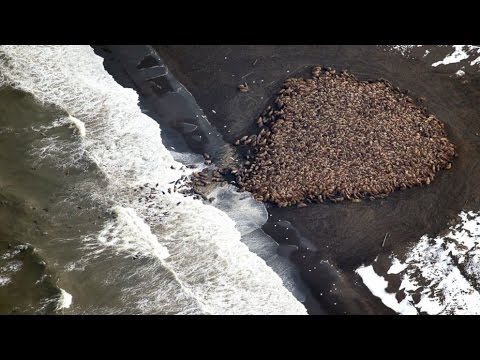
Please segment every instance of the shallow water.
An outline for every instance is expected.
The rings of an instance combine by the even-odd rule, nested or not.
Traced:
[[[135,314],[276,313],[304,313],[303,300],[311,313],[394,313],[380,301],[385,281],[362,279],[355,270],[373,263],[373,272],[387,280],[389,294],[396,293],[401,282],[389,273],[390,265],[415,260],[411,268],[432,266],[417,259],[417,244],[423,252],[442,257],[443,232],[462,210],[478,210],[480,203],[480,168],[478,161],[480,138],[480,86],[476,48],[469,49],[471,57],[454,57],[452,47],[420,47],[328,46],[228,46],[218,47],[156,46],[169,68],[152,52],[150,60],[140,47],[118,46],[94,49],[105,57],[109,72],[125,73],[114,80],[141,93],[141,114],[136,93],[119,86],[104,70],[101,59],[88,47],[0,47],[0,275],[0,313],[126,313]],[[214,202],[210,205],[175,194],[163,196],[172,181],[189,172],[180,170],[181,164],[200,163],[203,150],[211,153],[218,164],[235,160],[236,154],[224,143],[251,132],[255,119],[287,76],[307,73],[314,63],[348,69],[361,78],[385,78],[416,96],[427,96],[427,108],[446,124],[447,132],[460,153],[451,171],[442,171],[430,186],[399,192],[383,200],[356,204],[319,204],[303,209],[278,209],[253,202],[247,194],[239,195],[230,187],[216,189]],[[408,267],[400,274],[405,282],[408,302],[418,302],[410,272]],[[254,90],[246,96],[239,96],[236,86],[247,79]],[[450,261],[447,274],[459,273]],[[439,239],[433,248],[425,235]],[[288,260],[293,261],[301,273],[302,280]],[[479,291],[467,284],[464,290]]]
[[[173,182],[189,172],[178,160],[191,163],[199,160],[189,153],[170,153],[162,143],[158,124],[139,110],[137,93],[119,86],[104,69],[100,58],[87,46],[5,46],[0,49],[1,98],[2,164],[6,169],[1,176],[1,194],[23,204],[23,213],[16,212],[11,203],[7,201],[1,228],[16,230],[11,235],[15,240],[25,238],[45,263],[46,272],[53,274],[51,310],[66,313],[193,314],[248,313],[271,314],[307,313],[305,308],[284,286],[280,277],[259,257],[253,253],[241,242],[242,234],[251,234],[261,226],[263,214],[257,215],[243,199],[245,213],[252,211],[250,218],[261,217],[251,224],[236,224],[225,213],[210,205],[178,193],[166,192]],[[30,296],[30,312],[43,311],[36,298],[46,297],[45,290]],[[7,290],[28,285],[12,276],[1,283]],[[18,306],[13,292],[6,291],[2,300],[6,308]]]
[[[252,133],[256,126],[254,121],[271,100],[287,76],[308,75],[311,66],[319,64],[347,70],[362,79],[384,78],[403,89],[408,89],[414,98],[425,96],[427,109],[445,123],[448,136],[456,146],[459,155],[450,171],[441,171],[431,185],[394,193],[386,199],[372,202],[331,204],[317,204],[302,209],[269,207],[270,217],[264,229],[279,242],[300,247],[289,255],[302,271],[302,276],[318,300],[331,313],[381,313],[390,312],[383,304],[372,297],[354,270],[363,264],[370,264],[380,254],[404,254],[426,234],[434,236],[448,227],[447,222],[464,210],[478,210],[480,203],[480,156],[480,109],[478,101],[480,94],[480,83],[477,48],[473,48],[465,59],[444,65],[431,66],[454,52],[451,46],[440,47],[434,46],[392,48],[372,46],[210,46],[169,46],[157,45],[157,49],[175,74],[190,90],[205,111],[216,110],[209,118],[228,141],[232,142],[243,135]],[[322,262],[327,260],[344,275],[345,287],[337,287],[342,277],[326,279],[320,272]],[[236,86],[246,80],[252,90],[246,94],[240,94]],[[288,231],[278,229],[278,220],[291,223]],[[343,304],[324,295],[329,292],[344,300]],[[382,248],[383,239],[388,232],[389,237]],[[315,247],[308,245],[303,239],[308,239]],[[464,72],[464,76],[458,76],[459,69]]]

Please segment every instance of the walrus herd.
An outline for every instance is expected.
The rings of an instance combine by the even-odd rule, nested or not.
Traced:
[[[384,197],[398,189],[402,190],[423,184],[429,184],[440,169],[449,169],[456,154],[454,145],[448,140],[443,123],[423,107],[417,105],[407,93],[393,86],[387,80],[361,81],[345,71],[337,73],[334,69],[317,66],[312,69],[312,78],[290,78],[286,80],[272,106],[268,106],[257,120],[260,132],[234,141],[236,146],[248,146],[247,158],[240,167],[232,172],[241,191],[250,191],[257,200],[275,203],[280,207],[295,205],[302,208],[308,203],[314,202],[350,200],[356,202],[363,198],[373,199]]]

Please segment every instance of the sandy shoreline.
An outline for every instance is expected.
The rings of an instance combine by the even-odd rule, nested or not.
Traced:
[[[408,61],[397,55],[383,52],[372,46],[318,46],[154,46],[177,80],[190,91],[211,122],[227,142],[232,142],[240,136],[250,133],[256,126],[254,119],[271,100],[285,78],[297,74],[304,75],[312,64],[333,65],[338,68],[346,68],[361,78],[385,78],[418,96],[427,96],[427,107],[447,124],[447,132],[459,149],[459,159],[450,173],[441,172],[431,186],[395,193],[387,199],[359,204],[321,204],[301,209],[280,209],[268,206],[270,217],[263,229],[281,245],[280,250],[296,264],[313,295],[307,298],[306,306],[311,314],[394,314],[372,295],[354,271],[361,265],[371,263],[378,255],[387,256],[391,253],[401,254],[424,234],[435,234],[445,229],[446,223],[457,215],[464,206],[477,207],[480,203],[480,192],[475,185],[480,177],[480,167],[475,166],[477,160],[461,156],[464,152],[478,151],[478,140],[470,130],[479,128],[475,101],[479,91],[472,86],[461,86],[459,82],[432,69],[426,72],[424,63]],[[173,114],[164,113],[166,100],[157,100],[155,94],[139,91],[143,109],[161,124],[163,140],[168,148],[168,138],[173,139],[177,146],[183,142],[198,153],[214,148],[214,144],[195,140],[189,137],[182,139],[181,131],[168,130],[167,118]],[[138,87],[123,71],[121,52],[109,53],[96,46],[97,53],[107,58],[105,67],[123,86]],[[251,92],[240,95],[236,86],[244,81],[249,81]],[[388,231],[388,243],[382,248],[382,241]],[[471,107],[465,110],[465,103]]]

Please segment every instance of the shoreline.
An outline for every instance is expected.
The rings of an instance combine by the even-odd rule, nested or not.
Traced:
[[[94,46],[95,53],[104,58],[104,66],[108,73],[122,86],[134,88],[139,95],[139,102],[140,108],[160,125],[162,141],[166,147],[177,152],[185,152],[200,156],[206,152],[211,155],[217,168],[228,167],[231,156],[235,156],[234,147],[225,143],[220,135],[204,116],[193,98],[182,89],[183,85],[170,75],[169,71],[162,70],[163,64],[162,59],[158,58],[152,69],[149,73],[150,77],[146,78],[138,71],[135,59],[142,58],[152,50],[145,46],[137,46],[126,49],[119,46],[106,47],[102,46]],[[281,250],[274,256],[286,258],[274,266],[268,265],[279,275],[286,270],[284,266],[288,266],[288,272],[294,272],[286,277],[291,280],[293,275],[295,292],[300,296],[309,298],[306,302],[302,302],[308,309],[309,313],[320,314],[326,313],[312,296],[308,288],[300,278],[292,264],[285,265],[284,261],[290,261],[282,254],[286,251]],[[161,84],[166,91],[159,91],[152,84],[151,79],[151,78],[170,76]],[[267,255],[265,259],[259,253],[255,255],[266,260],[271,259],[273,254]],[[181,117],[175,112],[181,111]],[[271,239],[273,245],[276,239]],[[274,267],[280,267],[278,272]],[[270,247],[269,243],[263,245]],[[182,126],[188,123],[188,127]]]
[[[449,137],[458,148],[459,156],[450,172],[441,172],[431,185],[394,193],[386,199],[356,204],[319,204],[306,208],[278,208],[267,204],[269,219],[262,229],[280,245],[278,251],[293,262],[310,291],[304,304],[311,314],[395,314],[372,294],[355,271],[359,266],[371,264],[377,258],[387,259],[394,254],[400,257],[425,234],[433,235],[442,231],[467,203],[470,208],[480,207],[480,192],[475,185],[480,179],[480,171],[465,153],[478,152],[477,139],[470,129],[480,129],[480,125],[475,116],[476,108],[464,110],[463,103],[474,104],[480,93],[473,87],[464,86],[454,78],[441,76],[436,68],[425,70],[425,64],[382,51],[373,46],[169,46],[154,45],[155,49],[176,79],[187,88],[222,137],[229,143],[257,128],[255,120],[261,112],[273,99],[286,77],[307,75],[311,66],[319,64],[347,69],[361,79],[385,78],[415,96],[428,96],[427,107],[445,123]],[[182,130],[168,122],[169,113],[156,113],[167,101],[157,94],[138,90],[138,86],[122,69],[121,45],[114,47],[121,52],[113,55],[104,52],[106,70],[117,74],[115,79],[124,86],[136,88],[140,96],[140,107],[162,126],[162,139],[167,147],[170,138],[180,142],[188,139],[190,147],[196,153],[208,152],[209,142],[195,140],[190,132],[182,135]],[[252,90],[246,94],[239,94],[238,85],[247,80]],[[222,155],[213,153],[214,160],[218,160]],[[385,233],[389,233],[388,241],[384,244]],[[98,55],[103,46],[95,46]]]
[[[217,56],[215,63],[202,64],[200,59],[202,52],[198,47],[192,48],[190,55],[196,54],[195,63],[204,65],[203,71],[217,69],[208,80],[203,76],[199,76],[202,86],[195,92],[195,85],[188,76],[193,66],[193,61],[187,65],[181,63],[183,56],[173,56],[160,47],[154,46],[167,65],[185,86],[193,86],[190,90],[207,114],[211,108],[209,118],[230,144],[242,136],[257,131],[255,120],[268,104],[272,103],[285,78],[297,75],[306,76],[310,74],[310,66],[297,64],[292,61],[285,72],[279,74],[278,68],[271,70],[268,61],[262,65],[258,58],[242,59],[244,64],[236,62],[231,68],[227,65],[230,58],[241,57],[244,49],[238,46],[224,47],[228,55],[224,57]],[[324,254],[321,246],[315,247],[315,238],[302,233],[301,229],[306,222],[302,217],[303,213],[313,210],[291,208],[279,209],[271,204],[266,204],[269,215],[269,219],[262,229],[281,246],[290,249],[289,257],[301,274],[301,278],[308,286],[311,296],[307,297],[305,304],[310,313],[343,314],[394,314],[395,312],[387,307],[366,288],[357,274],[343,269],[336,264],[335,254]],[[245,95],[238,92],[237,83],[249,78],[252,72],[258,72],[257,79],[250,79],[251,91]],[[248,48],[260,57],[259,51],[269,54],[273,46]],[[316,210],[322,209],[329,210],[331,204],[316,204]],[[222,51],[222,47],[205,47],[213,53]],[[220,84],[220,90],[216,90],[215,85],[208,85],[212,78]],[[295,50],[295,45],[281,48],[287,53]],[[324,312],[317,312],[311,304],[319,304]],[[322,52],[322,47],[313,47],[312,54],[316,51]],[[222,66],[229,69],[232,74],[226,74]],[[286,213],[294,215],[293,219],[284,217]],[[288,224],[282,227],[278,226],[278,222]],[[204,84],[210,91],[202,91]],[[178,68],[185,65],[186,69]]]
[[[25,302],[33,305],[32,312],[43,311],[45,303],[35,304],[35,297],[50,291],[36,277],[54,284],[57,298],[51,299],[56,305],[61,298],[62,289],[72,296],[72,305],[66,313],[148,314],[307,314],[306,309],[296,298],[289,279],[283,281],[273,269],[271,259],[264,256],[272,246],[261,248],[263,239],[271,240],[259,229],[267,218],[264,206],[237,192],[230,186],[218,193],[215,207],[172,190],[191,173],[184,164],[193,164],[202,169],[201,157],[189,152],[168,151],[162,142],[159,124],[140,110],[138,93],[131,88],[122,86],[105,70],[103,58],[96,55],[90,46],[17,46],[1,49],[10,66],[1,68],[7,87],[2,93],[2,107],[5,111],[4,137],[5,189],[8,196],[2,216],[14,217],[15,228],[10,236],[28,239],[38,256],[32,265],[19,246],[0,248],[9,277],[2,277],[0,287],[5,285],[4,296],[15,305]],[[164,110],[188,114],[186,100],[196,104],[193,98],[173,81],[159,84],[172,87],[165,95],[173,97],[178,107]],[[199,132],[205,129],[216,133],[206,120],[197,119]],[[137,76],[148,72],[131,73],[130,82],[143,81]],[[174,139],[174,130],[168,138],[178,149],[183,145]],[[235,222],[220,209],[222,205],[234,215]],[[161,66],[157,66],[158,73],[154,79],[163,78]],[[137,69],[139,59],[133,58],[133,69]],[[30,297],[28,286],[37,288]],[[260,256],[249,248],[260,248]],[[214,136],[210,144],[216,148]],[[248,233],[248,242],[241,239]],[[47,275],[37,271],[47,269]],[[186,123],[186,119],[180,118],[179,123]],[[23,292],[25,296],[15,300]]]
[[[230,115],[219,119],[220,110],[203,105],[202,103],[181,79],[185,77],[181,70],[167,61],[161,52],[154,46],[161,60],[169,69],[167,76],[174,74],[173,83],[178,82],[184,86],[195,96],[195,100],[209,119],[203,119],[201,115],[193,119],[191,113],[195,113],[196,104],[187,104],[187,108],[171,93],[172,87],[163,83],[163,91],[155,91],[146,78],[142,78],[137,69],[137,64],[132,63],[132,58],[137,58],[143,53],[148,54],[148,46],[123,47],[119,46],[100,46],[94,46],[95,53],[105,58],[104,67],[122,86],[134,88],[139,94],[141,110],[159,123],[162,130],[162,140],[167,148],[171,148],[177,151],[192,151],[198,154],[205,152],[213,155],[214,163],[219,165],[218,161],[222,156],[218,150],[218,143],[214,139],[220,136],[230,145],[243,127],[257,128],[255,122],[245,116],[237,120],[237,127],[233,126]],[[380,300],[372,295],[364,285],[357,274],[346,272],[336,264],[335,258],[330,255],[320,257],[318,249],[308,245],[316,241],[298,231],[298,224],[293,225],[283,212],[270,204],[265,204],[269,215],[268,220],[262,230],[279,244],[278,252],[287,257],[299,273],[296,282],[307,287],[306,299],[303,303],[309,314],[395,314],[392,310],[384,306]],[[185,120],[196,125],[203,121],[211,122],[219,133],[209,137],[204,133],[185,133],[179,124]],[[229,97],[211,93],[208,98],[214,100],[227,99]],[[260,103],[251,104],[245,115],[253,112]],[[276,92],[272,90],[272,95],[263,97],[265,103],[270,102]],[[236,97],[237,93],[236,86],[228,96]],[[295,210],[300,211],[294,215],[301,215],[301,209],[285,209],[291,212]],[[281,227],[276,225],[285,221],[290,225]],[[182,106],[181,116],[175,113],[178,109]],[[156,69],[163,76],[164,70]],[[197,138],[203,135],[202,142]],[[284,80],[279,78],[277,82],[279,83]],[[272,89],[278,85],[271,84]],[[137,55],[131,51],[138,51]]]
[[[448,228],[448,224],[463,210],[477,210],[480,206],[480,192],[477,185],[480,180],[480,169],[473,154],[480,152],[480,125],[478,99],[480,91],[475,85],[478,81],[472,74],[460,80],[455,74],[456,64],[443,67],[431,67],[432,59],[442,59],[449,49],[434,46],[428,47],[429,55],[424,57],[425,48],[417,48],[421,55],[415,59],[372,46],[358,46],[248,45],[220,46],[156,45],[154,47],[178,80],[188,88],[198,103],[209,115],[210,120],[230,143],[243,136],[254,132],[257,128],[255,121],[267,105],[271,103],[286,78],[294,76],[308,77],[312,65],[331,66],[338,69],[346,69],[360,80],[384,78],[394,85],[407,90],[414,99],[426,97],[425,107],[445,124],[447,136],[457,148],[458,155],[450,171],[441,170],[431,184],[393,193],[388,198],[355,204],[318,204],[300,209],[293,208],[280,209],[268,204],[269,218],[263,229],[280,244],[297,246],[302,243],[315,245],[315,249],[293,251],[290,257],[300,270],[303,278],[327,313],[386,314],[395,313],[372,294],[355,271],[359,266],[372,264],[377,257],[384,265],[376,267],[380,274],[386,274],[388,263],[393,256],[402,257],[425,235],[434,236]],[[317,270],[328,260],[341,275],[329,280]],[[251,89],[247,94],[238,92],[238,85],[246,81]],[[279,220],[286,225],[281,232],[274,225]],[[394,290],[401,284],[392,281],[388,287]],[[343,300],[343,304],[333,305],[335,296]],[[326,299],[320,293],[333,293],[332,299]],[[346,279],[341,290],[337,285],[341,278]]]

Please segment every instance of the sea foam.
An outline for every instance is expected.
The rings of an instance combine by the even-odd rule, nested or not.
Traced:
[[[60,294],[57,305],[56,309],[57,311],[70,308],[73,299],[72,295],[63,289],[60,288]]]
[[[286,289],[278,275],[260,258],[250,251],[240,240],[245,227],[237,225],[226,213],[214,207],[177,193],[166,193],[169,184],[187,173],[179,170],[182,164],[176,161],[162,143],[158,124],[139,109],[137,92],[122,87],[103,69],[103,58],[95,55],[90,46],[1,46],[0,51],[0,85],[8,85],[32,94],[40,102],[56,105],[68,114],[68,121],[75,126],[81,141],[71,159],[87,159],[95,164],[105,179],[106,187],[89,190],[95,200],[108,205],[115,215],[98,234],[91,234],[84,239],[86,249],[99,251],[103,248],[116,248],[119,254],[138,254],[154,259],[155,266],[166,269],[173,276],[168,282],[155,277],[155,268],[138,268],[141,280],[133,291],[141,295],[145,292],[148,284],[148,301],[136,300],[137,309],[142,312],[159,312],[169,302],[169,313],[254,314],[307,314],[304,306]],[[165,195],[142,203],[137,202],[135,190],[144,183],[158,184],[158,189],[165,191]],[[62,147],[62,143],[50,138],[50,143],[41,149],[46,157],[53,146]],[[178,297],[178,307],[171,311]]]

